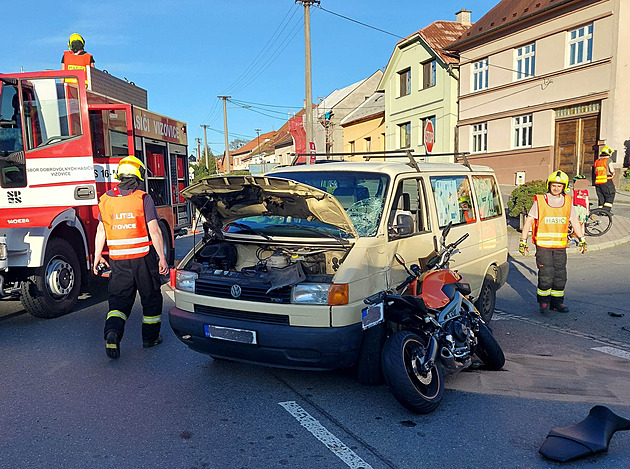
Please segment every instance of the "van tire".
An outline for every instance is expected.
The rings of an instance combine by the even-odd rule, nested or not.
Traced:
[[[21,302],[25,310],[33,316],[40,318],[55,318],[71,312],[76,304],[80,291],[82,276],[80,264],[76,253],[68,241],[58,237],[51,237],[47,244],[43,266],[36,269],[34,274],[29,276],[27,280],[23,281],[21,287]]]
[[[384,381],[381,363],[381,352],[386,339],[386,330],[385,323],[381,323],[368,329],[363,332],[362,342],[356,366],[356,375],[359,383],[365,385],[381,385]]]
[[[490,322],[494,313],[496,302],[496,293],[497,289],[495,280],[490,274],[486,274],[481,288],[479,296],[475,303],[477,309],[486,323]]]

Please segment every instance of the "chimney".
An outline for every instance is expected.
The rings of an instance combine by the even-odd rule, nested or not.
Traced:
[[[464,9],[462,9],[456,13],[456,22],[457,22],[465,26],[470,26],[471,24],[471,11]]]

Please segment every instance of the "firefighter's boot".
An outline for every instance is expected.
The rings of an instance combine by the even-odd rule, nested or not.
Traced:
[[[107,356],[111,359],[118,359],[120,356],[120,339],[118,334],[114,331],[109,331],[107,334],[105,339],[106,343],[106,352]]]
[[[163,342],[163,338],[160,336],[158,336],[157,339],[153,340],[143,340],[143,348],[149,348],[158,345]]]

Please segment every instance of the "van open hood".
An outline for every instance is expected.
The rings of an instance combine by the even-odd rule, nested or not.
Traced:
[[[232,221],[249,216],[289,216],[302,219],[317,220],[337,228],[357,238],[358,234],[345,210],[334,196],[324,191],[308,185],[277,177],[231,176],[204,178],[179,193],[193,204],[216,231],[220,231],[222,227]]]

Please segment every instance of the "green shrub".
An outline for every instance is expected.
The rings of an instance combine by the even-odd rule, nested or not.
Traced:
[[[533,180],[517,187],[513,190],[508,201],[508,214],[513,217],[518,217],[521,213],[526,214],[528,213],[533,203],[535,194],[543,194],[547,192],[547,182],[544,180]]]

